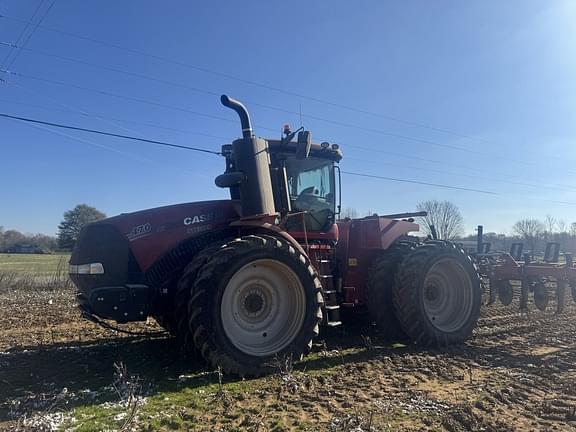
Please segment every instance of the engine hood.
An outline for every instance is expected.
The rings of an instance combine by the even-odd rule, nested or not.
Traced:
[[[118,247],[121,242],[126,245],[135,259],[141,272],[145,272],[157,259],[186,239],[213,231],[226,228],[230,222],[239,218],[240,210],[240,202],[231,200],[216,200],[179,204],[123,214],[105,219],[89,225],[82,230],[71,258],[71,264],[82,264],[86,262],[99,262],[109,255],[115,255],[114,248]],[[104,227],[107,231],[114,229],[118,242],[108,245],[97,240]]]

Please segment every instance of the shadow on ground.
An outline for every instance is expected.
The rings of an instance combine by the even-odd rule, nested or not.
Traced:
[[[174,338],[160,338],[150,339],[139,337],[127,338],[110,338],[106,342],[81,344],[77,342],[14,350],[0,355],[0,419],[7,419],[10,414],[11,400],[44,393],[53,394],[65,388],[70,392],[90,391],[100,395],[97,400],[101,402],[114,396],[111,386],[114,379],[115,364],[123,363],[131,375],[142,377],[147,384],[149,394],[176,390],[182,387],[178,377],[186,375],[186,387],[194,388],[218,382],[218,374],[210,373],[202,362],[182,355]],[[408,345],[394,348],[376,334],[371,335],[368,344],[365,335],[367,329],[359,327],[348,327],[325,335],[323,340],[315,348],[315,353],[296,367],[300,370],[320,371],[345,364],[369,361],[389,357],[394,363],[403,361],[405,357],[411,357],[413,361],[432,362],[435,356],[450,356],[460,358],[463,362],[474,361],[489,367],[505,366],[509,368],[525,369],[527,364],[536,367],[544,360],[537,356],[504,350],[500,347],[491,348],[478,346],[473,343],[466,345],[441,349],[422,348],[414,345]],[[85,404],[85,398],[71,399],[69,408]],[[233,381],[238,379],[230,376],[226,381]]]

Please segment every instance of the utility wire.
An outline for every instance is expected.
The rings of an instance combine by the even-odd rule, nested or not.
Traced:
[[[67,104],[55,98],[37,90],[33,90],[26,88],[19,84],[12,84],[20,89],[26,92],[31,93],[35,96],[38,92],[42,94],[42,96],[67,109],[71,110],[82,115],[91,116],[89,113],[80,108],[76,106]],[[133,129],[122,126],[117,124],[117,122],[101,118],[98,118],[98,116],[93,116],[100,121],[119,128],[127,132],[132,133],[140,133]]]
[[[425,171],[444,174],[457,177],[461,177],[484,180],[530,187],[540,189],[574,191],[575,189],[569,186],[559,185],[536,184],[476,175],[457,173],[449,171],[429,168],[416,167],[358,158],[348,157],[347,160],[353,160],[365,163],[372,163],[399,168],[406,168],[418,171]],[[55,109],[61,112],[68,113],[77,113],[86,117],[123,123],[132,123],[138,125],[168,130],[181,133],[190,134],[194,134],[225,141],[230,138],[192,131],[163,126],[151,123],[102,116],[85,112],[80,110],[64,109]],[[381,151],[377,149],[370,149],[366,147],[359,147],[357,148],[389,154],[394,156],[428,162],[446,164],[446,162],[437,160],[421,158],[392,152]],[[25,106],[47,110],[54,111],[54,108],[41,105],[27,103],[23,102],[0,99],[0,102]],[[453,164],[452,165],[459,168],[465,168],[465,166]],[[348,145],[344,147],[356,148],[358,146]],[[511,178],[517,178],[512,176],[507,176]],[[477,169],[470,167],[470,169]]]
[[[0,65],[0,69],[6,67],[4,66],[9,64],[9,60],[11,56],[14,52],[18,43],[19,45],[21,41],[32,23],[33,23],[34,19],[40,10],[45,0],[41,0],[38,4],[32,16],[29,21],[20,20],[25,23],[25,25],[17,39],[15,44],[13,49],[12,47]]]
[[[492,153],[444,143],[432,140],[419,138],[411,136],[344,122],[312,115],[304,115],[300,112],[293,111],[252,101],[247,100],[245,101],[251,105],[289,114],[314,120],[343,127],[350,128],[367,132],[391,137],[409,141],[417,142],[433,146],[453,150],[499,159],[517,164],[533,166],[541,166],[541,163],[526,161],[517,158],[508,157]],[[49,57],[55,58],[98,69],[121,74],[188,90],[194,92],[219,97],[218,93],[177,82],[139,73],[129,71],[86,61],[75,58],[47,52],[42,50],[27,48],[23,48],[11,43],[0,41],[0,46],[15,48],[20,48],[27,51]],[[1,72],[17,74],[6,69]],[[35,78],[29,75],[27,77],[33,79],[41,79],[38,77]],[[25,77],[22,73],[17,75]],[[61,85],[67,85],[61,81]]]
[[[475,172],[484,172],[490,174],[494,174],[514,179],[522,179],[519,177],[511,176],[508,174],[496,172],[498,173],[494,173],[491,171],[478,169],[477,166],[471,166],[454,163],[449,162],[445,160],[440,160],[427,158],[395,152],[380,149],[376,147],[369,147],[359,146],[354,144],[342,143],[343,147],[356,149],[372,153],[376,152],[377,153],[385,154],[406,159],[415,160],[423,162],[439,164],[443,166],[449,166],[461,169],[463,168],[472,170]],[[562,188],[573,189],[574,186],[559,184],[555,184],[552,186],[557,186]],[[566,170],[566,172],[574,173],[575,171]]]
[[[148,143],[156,145],[164,146],[188,150],[200,152],[217,155],[221,155],[221,152],[218,152],[206,149],[181,145],[155,140],[118,134],[104,131],[73,126],[39,120],[2,113],[0,113],[0,117],[17,120],[29,123],[39,124],[63,129],[67,129],[95,134],[136,141]]]
[[[465,191],[473,192],[492,195],[500,195],[495,192],[477,189],[453,186],[442,184],[420,181],[403,179],[383,176],[352,172],[348,171],[342,171],[342,174],[369,178],[386,180],[391,181],[431,186],[442,188]]]
[[[25,124],[33,128],[48,132],[48,133],[64,137],[74,141],[89,145],[90,146],[109,151],[137,161],[141,163],[145,163],[165,168],[169,166],[172,173],[176,168],[176,170],[186,175],[194,174],[200,177],[206,177],[200,174],[196,171],[179,169],[174,167],[173,164],[169,165],[170,164],[161,163],[155,160],[136,154],[98,143],[94,141],[72,135],[51,127],[32,123],[27,123]]]
[[[345,171],[342,171],[342,174],[390,181],[423,185],[456,190],[479,193],[498,196],[519,196],[524,199],[525,198],[540,201],[553,203],[574,206],[576,206],[576,202],[570,202],[537,198],[526,195],[521,195],[505,193],[499,193],[491,191],[482,190],[470,188],[458,187],[443,184],[431,183],[422,181],[418,181],[375,175]]]
[[[62,86],[73,88],[106,96],[158,107],[187,113],[220,121],[231,123],[236,123],[236,121],[231,119],[204,113],[177,106],[164,104],[145,99],[119,94],[103,90],[68,83],[56,80],[44,78],[33,75],[14,72],[2,69],[0,69],[0,72],[15,76]],[[278,130],[257,125],[254,126],[260,129],[278,132]]]
[[[496,182],[530,187],[539,189],[543,189],[567,191],[576,191],[573,187],[561,185],[536,184],[476,175],[457,173],[449,171],[437,169],[400,165],[373,159],[372,160],[350,157],[345,159],[367,163],[376,163],[380,165],[402,168],[406,168],[418,171],[425,171],[444,174],[452,176],[493,181]],[[86,117],[123,123],[129,123],[182,133],[199,135],[225,141],[229,140],[229,137],[218,136],[187,130],[180,129],[144,122],[109,117],[93,114],[78,110],[68,109],[56,109],[42,105],[33,104],[10,100],[0,99],[0,102],[25,106],[52,111],[56,110],[65,113],[76,113]],[[446,162],[437,160],[421,158],[402,154],[371,149],[364,147],[357,147],[360,149],[373,152],[377,152],[419,161],[447,164]],[[460,168],[466,168],[466,166],[451,164],[455,167]],[[344,147],[356,148],[357,146],[345,144]],[[476,171],[478,170],[474,167],[468,167]],[[514,176],[507,177],[514,179]]]
[[[230,137],[227,137],[204,133],[187,129],[181,129],[153,123],[125,119],[121,119],[116,117],[104,116],[98,114],[83,112],[71,108],[67,109],[55,108],[44,105],[28,103],[24,102],[5,99],[0,98],[0,102],[17,105],[50,111],[56,111],[64,113],[75,113],[90,118],[105,120],[121,123],[125,123],[165,130],[185,134],[199,135],[200,136],[226,141],[230,140]],[[24,89],[21,85],[17,87]]]
[[[45,12],[36,24],[32,31],[20,46],[20,47],[16,49],[16,52],[11,61],[5,67],[6,69],[10,69],[22,51],[30,40],[33,35],[44,20],[54,5],[56,0],[52,0],[51,4],[48,7]],[[42,4],[45,2],[42,0]]]
[[[103,131],[44,121],[2,113],[0,113],[0,117],[16,120],[36,125],[41,125],[64,129],[72,130],[101,135],[153,144],[217,155],[221,155],[221,153],[206,149],[186,146],[154,140],[117,134]],[[492,195],[503,195],[496,192],[478,189],[461,187],[429,182],[412,180],[406,179],[346,171],[342,171],[342,174],[367,178],[422,185],[447,189],[464,191]],[[569,205],[576,205],[575,203],[534,198],[537,200]]]
[[[537,189],[541,189],[576,192],[576,188],[568,188],[553,186],[548,186],[544,184],[535,184],[495,178],[486,176],[481,176],[469,174],[456,173],[444,170],[403,165],[395,164],[373,159],[372,160],[346,157],[347,160],[358,161],[358,162],[378,164],[380,166],[387,166],[404,169],[410,169],[416,171],[424,171],[452,176],[484,180],[500,183],[531,187]]]
[[[142,138],[123,135],[97,130],[43,121],[40,120],[0,113],[0,117],[12,119],[34,124],[37,124],[59,128],[84,132],[130,140],[139,141],[153,144],[201,152],[219,155],[222,153],[204,149],[180,145]],[[382,179],[399,182],[433,186],[443,188],[474,192],[494,195],[498,195],[494,192],[476,189],[459,187],[440,184],[388,177],[371,175],[351,172],[346,171],[342,171],[343,174]]]
[[[40,25],[42,29],[74,38],[87,41],[107,47],[154,59],[158,61],[183,67],[235,81],[302,99],[309,100],[314,102],[384,119],[403,124],[436,131],[462,138],[478,141],[489,142],[490,141],[444,128],[441,128],[372,111],[358,108],[343,104],[295,92],[273,86],[250,80],[196,65],[172,59],[162,56],[127,47],[63,30],[48,26]],[[25,20],[18,18],[0,14],[0,18],[11,20],[17,22],[25,22]]]

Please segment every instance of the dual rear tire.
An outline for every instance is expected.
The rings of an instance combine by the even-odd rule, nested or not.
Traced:
[[[394,246],[382,257],[374,261],[372,274],[373,278],[369,279],[368,294],[380,287],[383,291],[378,296],[372,295],[372,299],[381,300],[369,306],[373,318],[379,324],[389,328],[389,335],[398,335],[400,330],[412,340],[419,344],[428,346],[435,345],[442,346],[461,343],[469,338],[478,321],[481,304],[481,289],[480,278],[476,266],[464,251],[452,243],[443,241],[429,241],[424,243],[410,247],[401,244]],[[383,272],[384,267],[389,271],[378,279],[374,277]],[[382,318],[383,313],[388,316]]]

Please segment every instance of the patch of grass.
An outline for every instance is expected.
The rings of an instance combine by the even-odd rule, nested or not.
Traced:
[[[76,432],[90,432],[103,430],[111,426],[120,427],[122,422],[114,420],[114,417],[122,412],[122,407],[110,407],[103,405],[90,405],[74,411],[74,422],[64,426],[63,429],[66,430],[73,425]]]
[[[39,254],[0,254],[0,272],[13,272],[19,274],[31,274],[35,276],[48,276],[54,274],[62,264],[63,261],[66,265],[66,270],[70,254],[47,254],[43,255]]]
[[[204,413],[215,404],[226,403],[226,397],[235,397],[255,390],[261,384],[259,380],[225,382],[221,385],[199,376],[193,376],[188,380],[183,380],[169,386],[161,385],[162,391],[146,398],[146,402],[139,410],[137,415],[138,419],[137,423],[146,431],[184,430],[194,425],[195,418]],[[118,420],[114,417],[125,411],[122,407],[116,406],[111,407],[109,403],[97,403],[78,407],[71,414],[72,418],[62,429],[72,428],[81,432],[89,432],[110,429],[119,429],[123,423],[122,419]]]

